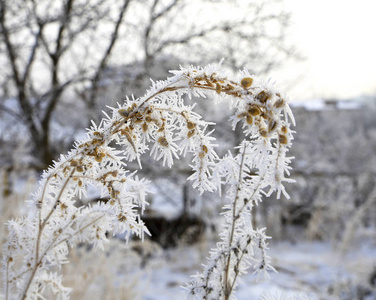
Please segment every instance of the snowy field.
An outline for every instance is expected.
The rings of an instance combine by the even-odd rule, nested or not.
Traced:
[[[65,270],[66,285],[74,287],[73,299],[132,299],[155,300],[183,299],[187,297],[182,288],[192,275],[202,270],[200,264],[205,261],[205,257],[210,243],[205,240],[193,246],[181,246],[164,251],[155,244],[147,241],[143,244],[136,241],[127,245],[119,241],[114,240],[106,247],[105,252],[98,251],[86,253],[85,258],[78,257],[88,250],[79,248],[72,257],[72,264],[68,264]],[[355,243],[347,254],[342,254],[335,250],[334,246],[326,242],[307,242],[301,241],[297,243],[281,242],[271,242],[269,254],[278,273],[269,273],[271,278],[258,278],[251,274],[243,276],[235,295],[239,300],[260,299],[264,296],[276,296],[280,299],[340,299],[353,300],[360,299],[369,300],[376,299],[376,236],[374,232],[364,233],[362,240]]]

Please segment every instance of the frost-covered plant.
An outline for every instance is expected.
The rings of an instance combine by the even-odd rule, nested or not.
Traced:
[[[234,130],[239,121],[244,120],[243,126],[245,135],[249,137],[248,141],[244,140],[238,148],[239,152],[235,157],[230,153],[223,158],[219,159],[213,171],[212,179],[219,190],[223,184],[228,184],[227,197],[231,202],[224,207],[225,211],[223,214],[225,218],[224,231],[220,234],[221,239],[216,248],[211,251],[209,261],[202,274],[196,275],[187,286],[190,294],[200,299],[236,299],[232,294],[236,287],[238,276],[245,273],[250,266],[255,273],[263,273],[267,275],[267,271],[274,270],[266,253],[268,238],[265,234],[265,229],[252,229],[251,217],[252,207],[261,202],[263,194],[269,196],[276,190],[278,199],[282,193],[288,197],[282,182],[293,182],[284,175],[289,173],[289,164],[291,159],[285,155],[291,145],[292,135],[290,128],[289,118],[294,122],[293,116],[285,101],[278,92],[259,83],[254,84],[253,77],[244,77],[239,84],[249,92],[239,101],[235,102],[236,112],[231,118]]]
[[[107,240],[106,233],[124,233],[127,241],[132,233],[142,237],[148,232],[140,216],[147,204],[145,198],[149,182],[126,170],[126,161],[138,160],[141,169],[142,154],[148,151],[157,160],[170,167],[179,156],[190,152],[193,156],[191,167],[193,172],[189,178],[200,192],[221,190],[221,185],[228,184],[227,196],[231,202],[225,208],[224,214],[226,222],[218,248],[211,253],[210,260],[202,274],[195,277],[187,287],[192,295],[205,299],[229,299],[233,294],[238,277],[251,265],[256,272],[272,270],[266,253],[267,245],[264,229],[258,230],[252,228],[250,221],[252,206],[260,202],[262,194],[269,195],[274,191],[287,195],[282,183],[292,181],[284,176],[289,174],[289,159],[286,155],[291,144],[290,120],[294,123],[292,114],[283,96],[268,82],[260,81],[244,70],[236,77],[220,71],[218,65],[210,65],[204,68],[192,67],[171,72],[175,75],[165,81],[155,82],[145,96],[137,99],[127,98],[124,104],[112,109],[112,114],[105,117],[99,125],[93,124],[84,140],[76,142],[74,149],[54,163],[52,167],[43,174],[39,189],[29,202],[29,215],[8,222],[9,237],[4,247],[3,266],[5,277],[5,299],[32,299],[43,298],[43,294],[48,286],[58,299],[69,299],[70,289],[62,286],[62,279],[59,273],[61,264],[67,263],[68,250],[79,242],[88,242],[101,249]],[[216,153],[215,139],[208,130],[210,124],[193,111],[195,105],[185,104],[185,97],[212,97],[219,101],[226,100],[236,113],[230,118],[234,128],[241,121],[246,138],[238,148],[239,154],[234,157],[231,153],[220,159]],[[100,187],[107,200],[81,207],[75,207],[75,198],[84,195],[89,184]]]
[[[309,296],[308,296],[305,294],[295,294],[288,296],[278,293],[268,293],[267,295],[261,296],[260,300],[310,300]]]

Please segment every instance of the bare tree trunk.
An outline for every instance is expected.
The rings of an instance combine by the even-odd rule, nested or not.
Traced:
[[[124,0],[123,4],[120,11],[119,15],[115,23],[114,29],[112,33],[111,38],[108,45],[106,50],[100,62],[92,80],[92,84],[89,97],[87,102],[89,110],[94,118],[95,119],[96,106],[98,90],[98,86],[103,72],[106,66],[108,60],[111,54],[116,42],[118,39],[120,26],[124,18],[127,9],[130,3],[130,0]]]

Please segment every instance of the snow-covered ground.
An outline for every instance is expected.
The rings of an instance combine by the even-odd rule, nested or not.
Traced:
[[[126,245],[119,241],[112,241],[104,251],[88,254],[86,250],[82,250],[79,264],[73,261],[68,265],[69,271],[65,271],[65,278],[71,279],[65,284],[75,288],[73,299],[131,299],[154,300],[186,299],[186,295],[182,287],[189,281],[191,275],[201,271],[201,264],[205,262],[205,258],[211,242],[203,241],[198,244],[190,246],[186,245],[164,250],[155,244],[147,242],[143,244],[137,242]],[[251,273],[242,277],[235,296],[240,300],[259,299],[263,296],[272,295],[280,297],[279,299],[318,299],[369,300],[376,299],[376,282],[371,283],[371,274],[376,274],[376,236],[373,231],[368,238],[357,241],[346,254],[342,255],[328,242],[312,242],[304,241],[296,243],[284,242],[271,242],[269,254],[278,273],[270,273],[270,278],[258,278]],[[85,279],[86,283],[82,281],[80,276]],[[86,279],[91,276],[91,280]]]
[[[311,299],[376,299],[376,289],[368,282],[369,276],[376,266],[376,246],[366,245],[342,258],[328,243],[315,242],[310,244],[306,242],[294,245],[287,243],[276,243],[269,252],[279,273],[271,273],[269,278],[257,278],[253,275],[249,274],[243,277],[236,294],[238,299],[258,299],[262,296],[270,293],[279,295],[290,296],[306,295]],[[178,249],[171,254],[171,258],[158,268],[154,269],[151,275],[146,290],[144,285],[140,283],[143,294],[141,299],[154,300],[182,299],[184,295],[180,286],[184,285],[190,275],[200,270],[197,249],[192,247]]]

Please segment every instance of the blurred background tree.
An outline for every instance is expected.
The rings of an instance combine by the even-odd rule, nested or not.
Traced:
[[[289,16],[284,10],[281,1],[251,1],[207,0],[203,1],[171,0],[65,0],[60,1],[38,0],[0,0],[0,112],[2,116],[0,141],[2,163],[19,164],[13,157],[16,149],[23,154],[24,163],[40,170],[46,168],[59,153],[64,153],[70,146],[81,128],[87,127],[91,119],[98,121],[105,105],[124,100],[125,95],[135,94],[140,97],[140,92],[149,85],[149,78],[165,78],[169,69],[177,68],[178,64],[205,64],[225,58],[225,65],[234,70],[245,66],[253,73],[264,74],[276,68],[288,58],[294,56],[295,50],[285,42]]]

